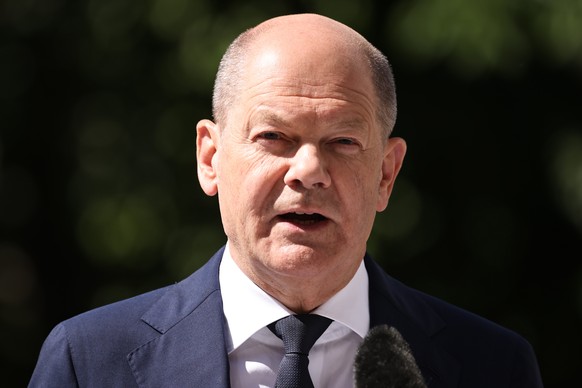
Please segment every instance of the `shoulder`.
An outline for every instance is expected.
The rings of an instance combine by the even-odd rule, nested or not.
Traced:
[[[538,362],[533,347],[521,334],[488,319],[435,297],[409,288],[409,292],[436,312],[445,324],[441,330],[433,335],[433,341],[440,348],[445,350],[462,364],[466,379],[470,376],[478,376],[482,382],[489,382],[490,386],[506,386],[501,383],[514,387],[542,387]]]
[[[410,287],[386,274],[379,266],[368,258],[366,263],[370,279],[370,291],[378,298],[377,306],[390,312],[384,315],[389,323],[395,315],[399,317],[403,334],[409,340],[418,342],[418,338],[424,338],[428,348],[437,349],[441,356],[451,357],[462,369],[461,386],[494,386],[541,387],[541,380],[535,354],[531,345],[522,335],[491,320],[439,298]]]
[[[149,305],[166,293],[167,287],[141,295],[94,309],[65,320],[54,327],[43,343],[37,362],[28,387],[60,387],[79,386],[80,382],[101,381],[105,386],[109,377],[114,375],[123,380],[127,387],[131,385],[133,378],[127,367],[126,355],[134,348],[155,335],[153,330],[145,324],[136,324]]]
[[[470,346],[474,346],[479,343],[490,345],[496,341],[509,345],[530,347],[527,341],[518,333],[491,320],[464,308],[460,307],[442,299],[410,287],[395,279],[391,279],[393,290],[402,309],[406,310],[414,316],[419,317],[433,315],[441,320],[443,326],[432,334],[435,340],[447,341],[450,336],[455,343],[460,342]]]
[[[154,330],[141,322],[141,318],[148,309],[174,286],[168,286],[123,300],[102,306],[82,313],[66,320],[58,324],[49,335],[48,340],[56,340],[67,344],[72,349],[98,349],[108,353],[117,349],[121,352],[127,352],[148,338],[156,334]]]
[[[390,305],[397,310],[414,321],[428,335],[436,338],[444,331],[454,333],[454,338],[466,338],[473,336],[486,340],[488,336],[506,338],[514,338],[519,342],[521,337],[516,333],[486,318],[444,300],[411,287],[385,273],[383,269],[368,256],[366,266],[370,280],[370,288],[373,294],[380,299],[383,305]]]
[[[183,281],[126,299],[90,310],[63,321],[55,326],[44,342],[29,386],[53,386],[57,387],[78,386],[80,382],[93,382],[98,381],[104,386],[133,386],[135,381],[128,363],[128,355],[136,349],[157,339],[175,325],[187,317],[203,303],[213,306],[213,311],[219,308],[218,298],[209,296],[217,295],[218,283],[217,273],[221,255],[220,250],[210,261]],[[211,310],[205,309],[205,313]]]
[[[160,316],[164,315],[173,316],[180,312],[184,314],[193,309],[211,293],[218,289],[218,268],[223,250],[219,250],[209,261],[184,280],[164,287],[87,311],[64,321],[60,325],[69,332],[81,334],[93,333],[97,336],[101,333],[121,333],[126,336],[134,330],[145,330],[143,329],[132,329],[141,327],[144,319],[152,315]],[[146,331],[153,328],[147,325]]]

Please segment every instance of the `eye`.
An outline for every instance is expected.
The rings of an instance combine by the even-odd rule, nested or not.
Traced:
[[[276,132],[262,132],[260,136],[264,139],[275,140],[280,139],[281,137],[281,135]]]
[[[266,147],[283,147],[293,142],[291,138],[285,133],[280,131],[265,130],[261,132],[258,132],[254,138],[254,141]]]
[[[260,139],[269,140],[279,140],[283,137],[282,136],[280,133],[272,131],[261,132],[257,137]]]
[[[345,137],[341,137],[343,138],[339,138],[333,139],[331,143],[337,146],[341,147],[350,148],[361,148],[361,143],[357,140],[353,138]]]
[[[261,149],[263,152],[267,152],[272,154],[281,155],[288,151],[290,146],[292,148],[293,142],[285,134],[279,131],[275,131],[265,130],[257,133],[253,140]]]
[[[341,145],[355,145],[359,144],[354,140],[349,138],[338,138],[340,139],[336,139],[335,142]]]
[[[341,154],[355,154],[360,152],[363,148],[361,144],[357,139],[349,137],[340,137],[331,140],[330,144],[335,151]]]

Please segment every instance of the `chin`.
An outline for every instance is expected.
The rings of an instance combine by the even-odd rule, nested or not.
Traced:
[[[305,275],[313,272],[317,273],[323,268],[329,268],[332,260],[336,257],[327,250],[304,245],[294,244],[285,246],[272,250],[270,254],[269,260],[272,264],[272,266],[277,268],[280,272],[297,273],[301,273]]]

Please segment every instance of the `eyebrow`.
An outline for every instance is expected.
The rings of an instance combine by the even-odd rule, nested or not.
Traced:
[[[258,115],[254,121],[265,122],[269,124],[277,127],[290,128],[293,126],[290,122],[282,117],[276,113],[271,111],[262,111],[258,113]],[[347,119],[342,119],[331,121],[331,126],[338,127],[360,129],[367,126],[366,121],[360,118],[349,118]]]
[[[258,113],[257,121],[261,122],[266,122],[272,125],[274,124],[277,127],[286,127],[288,128],[292,126],[288,121],[284,119],[279,115],[271,111],[262,111]]]
[[[367,125],[366,121],[359,118],[352,118],[354,119],[340,120],[336,121],[338,122],[334,122],[334,126],[335,125],[343,127],[356,128],[361,128],[366,126]]]

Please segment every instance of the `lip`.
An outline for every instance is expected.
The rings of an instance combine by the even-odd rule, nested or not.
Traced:
[[[286,220],[290,222],[305,223],[315,223],[325,221],[329,219],[318,213],[313,213],[309,214],[305,213],[287,213],[278,216],[279,220],[280,219]]]
[[[286,209],[277,213],[275,220],[279,223],[285,223],[287,224],[303,230],[313,230],[327,225],[332,219],[324,212],[319,209],[309,208],[292,208],[290,209]]]
[[[319,207],[292,206],[281,208],[276,211],[276,217],[284,216],[289,214],[310,215],[319,215],[326,219],[332,219],[331,215],[325,210]]]

